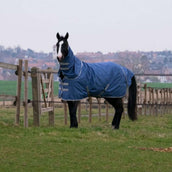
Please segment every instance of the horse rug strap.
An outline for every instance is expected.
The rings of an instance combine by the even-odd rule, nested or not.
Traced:
[[[122,66],[112,62],[96,63],[86,63],[81,61],[76,57],[74,55],[71,49],[69,47],[69,52],[67,57],[60,64],[60,66],[59,75],[61,71],[65,77],[60,81],[59,93],[59,97],[66,101],[69,100],[80,100],[87,97],[92,96],[92,97],[121,98],[125,96],[127,88],[131,85],[131,80],[134,75],[130,70]]]

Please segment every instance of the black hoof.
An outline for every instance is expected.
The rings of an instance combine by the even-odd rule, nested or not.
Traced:
[[[119,130],[119,126],[118,128],[114,127],[114,130]]]
[[[70,126],[70,128],[78,128],[78,126]]]
[[[112,129],[117,130],[120,128],[112,125]]]

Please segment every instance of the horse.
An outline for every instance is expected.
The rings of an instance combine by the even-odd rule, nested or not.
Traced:
[[[60,65],[60,68],[58,72],[60,82],[59,87],[59,96],[63,101],[67,101],[69,111],[70,119],[70,128],[78,128],[78,123],[76,115],[77,109],[78,104],[80,100],[84,98],[89,97],[103,98],[114,107],[115,113],[112,122],[112,129],[119,129],[120,125],[121,117],[124,110],[123,106],[123,102],[122,98],[126,95],[127,90],[129,91],[128,102],[128,114],[129,118],[133,121],[137,119],[136,105],[137,87],[135,76],[130,70],[118,64],[112,62],[90,63],[83,62],[74,55],[68,43],[69,33],[67,32],[65,36],[61,36],[58,32],[56,35],[57,41],[55,48],[56,48],[55,53],[56,53],[55,57],[58,61]]]

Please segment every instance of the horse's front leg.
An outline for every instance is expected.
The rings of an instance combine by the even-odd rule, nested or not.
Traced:
[[[69,110],[70,118],[70,128],[78,128],[78,124],[76,115],[77,109],[77,108],[79,101],[67,101]]]

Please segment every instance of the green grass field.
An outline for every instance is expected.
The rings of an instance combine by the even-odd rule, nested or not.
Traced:
[[[139,116],[139,119],[135,122],[130,121],[127,117],[121,121],[121,126],[120,130],[112,130],[110,124],[112,116],[110,117],[109,122],[105,122],[104,116],[100,122],[97,117],[93,117],[93,122],[89,125],[87,117],[82,117],[78,129],[70,129],[69,124],[65,127],[63,116],[63,109],[58,108],[55,112],[55,127],[48,127],[48,114],[41,115],[41,127],[37,128],[32,126],[32,109],[29,109],[29,128],[23,128],[23,116],[21,116],[21,126],[14,126],[15,108],[0,108],[0,171],[5,172],[15,171],[20,172],[31,172],[46,171],[69,172],[107,172],[111,171],[116,172],[172,172],[172,152],[157,152],[148,148],[167,148],[172,147],[172,116],[167,114],[167,115],[155,117],[151,116]],[[86,114],[88,112],[82,112],[82,114]]]
[[[16,93],[17,85],[17,81],[1,81],[0,79],[0,95],[14,95],[15,97]],[[30,80],[28,83],[28,98],[31,99],[32,99],[32,87],[31,83],[32,84]],[[54,95],[58,95],[58,82],[54,82]],[[23,99],[24,95],[24,82],[22,82],[21,98]]]
[[[160,88],[172,88],[172,83],[147,83],[147,87]]]

